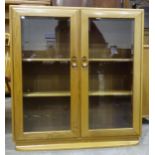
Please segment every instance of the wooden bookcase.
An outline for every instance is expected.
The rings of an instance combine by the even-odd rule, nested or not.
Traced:
[[[12,78],[13,86],[12,97],[13,105],[12,109],[13,113],[13,134],[17,150],[39,150],[64,149],[119,146],[138,144],[141,133],[141,121],[142,113],[141,109],[142,99],[142,75],[143,39],[143,22],[144,12],[140,9],[110,9],[96,8],[64,7],[32,6],[11,6],[11,42]]]

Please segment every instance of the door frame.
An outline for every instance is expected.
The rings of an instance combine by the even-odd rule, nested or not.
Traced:
[[[12,127],[14,140],[31,140],[44,139],[67,138],[78,137],[80,133],[80,116],[79,109],[80,111],[79,96],[79,80],[80,76],[79,71],[79,61],[78,63],[79,55],[79,35],[80,25],[79,18],[80,18],[78,9],[69,9],[53,7],[41,6],[10,6],[10,15],[11,19],[10,23],[11,41],[11,52],[12,74],[12,103],[13,101],[12,110]],[[70,58],[77,56],[77,62],[78,66],[76,68],[70,67],[71,73],[70,72],[71,80],[70,84],[71,98],[71,112],[70,116],[71,130],[55,131],[28,132],[24,132],[23,125],[23,106],[22,71],[22,55],[21,28],[20,17],[23,16],[56,17],[69,17],[71,21],[71,26],[70,30],[71,34],[70,41],[71,39],[70,48]],[[71,64],[71,58],[70,62]]]
[[[90,18],[108,18],[125,19],[123,18],[130,19],[134,19],[134,55],[133,62],[134,60],[133,67],[133,128],[129,128],[107,129],[89,129],[89,111],[88,113],[89,105],[89,96],[88,91],[89,85],[89,81],[88,68],[90,67],[84,68],[81,67],[81,116],[82,136],[85,137],[104,137],[113,136],[117,137],[124,136],[139,136],[141,133],[141,124],[142,124],[141,120],[142,112],[141,108],[142,98],[142,87],[141,89],[142,81],[142,67],[143,47],[142,49],[143,43],[144,13],[142,9],[109,9],[102,8],[94,9],[88,9],[84,8],[81,12],[81,58],[84,57],[88,58],[88,64],[89,62],[89,46],[88,37],[89,33],[88,26],[89,21],[87,20]]]

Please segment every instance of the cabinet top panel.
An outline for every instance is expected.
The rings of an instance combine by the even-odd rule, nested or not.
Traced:
[[[79,14],[80,12],[84,15],[90,17],[115,18],[135,18],[138,16],[144,17],[144,10],[142,9],[135,9],[109,8],[104,8],[86,7],[65,7],[47,6],[12,6],[14,5],[10,6],[10,17],[14,16],[13,15],[13,13],[15,13],[14,17],[21,16],[40,16],[45,17],[43,16],[54,17],[54,16],[61,17],[72,17],[76,14]]]
[[[141,9],[134,9],[118,8],[107,8],[91,7],[72,7],[56,6],[32,6],[34,5],[30,6],[32,5],[27,6],[25,5],[26,6],[22,5],[23,6],[19,5],[21,6],[17,5],[11,5],[10,8],[13,9],[21,10],[22,9],[28,10],[29,9],[38,9],[41,11],[39,12],[43,11],[39,9],[59,9],[72,10],[88,10],[92,11],[90,10],[107,11],[124,11],[128,12],[127,11],[131,12],[131,11],[136,13],[138,12],[142,12],[145,10]]]

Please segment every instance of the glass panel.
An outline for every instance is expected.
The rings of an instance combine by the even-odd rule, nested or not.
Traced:
[[[70,113],[71,108],[70,83],[70,18],[38,17],[27,17],[21,16],[22,40],[22,60],[23,58],[22,67],[23,95],[24,127],[24,131],[28,132],[47,131],[71,130]]]
[[[130,62],[92,62],[90,63],[89,64],[89,90],[92,91],[114,91],[119,90],[117,91],[124,90],[128,90],[128,91],[132,89],[132,63]]]
[[[61,62],[30,62],[24,62],[23,65],[23,89],[24,93],[41,92],[60,92],[65,91],[70,92],[70,63],[68,62],[63,62],[59,61]]]
[[[96,97],[89,97],[90,102],[89,103],[89,125],[90,129],[98,129],[115,128],[127,128],[132,127],[132,112],[131,97],[103,97],[98,96]]]
[[[92,129],[120,128],[125,128],[132,127],[132,101],[133,73],[134,35],[134,19],[110,19],[94,18],[90,18],[89,21],[89,91],[89,128]]]
[[[70,128],[70,98],[68,97],[56,97],[52,98],[48,97],[50,98],[24,98],[24,130],[25,132],[38,131],[50,131],[69,130]]]
[[[89,57],[92,58],[132,58],[133,56],[133,41],[134,21],[130,19],[110,19],[94,18],[90,18],[89,21]]]
[[[23,17],[25,16],[21,17],[22,29],[22,40],[23,58],[33,58],[31,59],[38,58],[69,58],[70,56],[70,20],[69,18],[65,18],[45,17]]]

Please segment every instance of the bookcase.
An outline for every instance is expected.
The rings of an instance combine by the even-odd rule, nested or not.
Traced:
[[[13,105],[12,109],[13,115],[13,134],[17,150],[41,150],[104,147],[130,145],[137,144],[141,133],[141,122],[142,112],[141,108],[142,98],[142,72],[143,44],[143,10],[139,9],[110,9],[96,8],[66,7],[32,6],[11,6],[11,40],[12,76],[13,86],[12,97]]]

